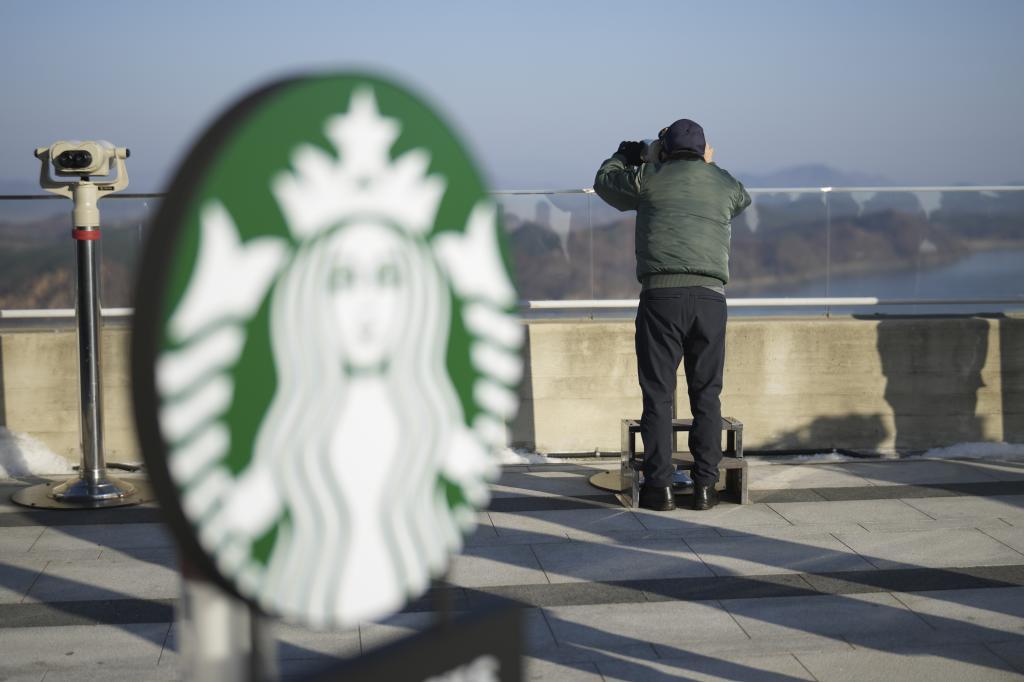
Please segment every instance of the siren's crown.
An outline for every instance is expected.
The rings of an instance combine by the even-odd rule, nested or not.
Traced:
[[[446,184],[440,175],[426,175],[431,155],[422,148],[413,149],[392,160],[389,152],[400,132],[398,120],[381,116],[372,89],[365,87],[352,92],[348,113],[331,116],[325,124],[325,134],[339,153],[336,157],[313,145],[305,144],[293,151],[292,162],[295,172],[283,171],[272,179],[272,189],[294,237],[300,241],[310,239],[342,221],[358,217],[389,221],[413,234],[423,234],[432,228]]]

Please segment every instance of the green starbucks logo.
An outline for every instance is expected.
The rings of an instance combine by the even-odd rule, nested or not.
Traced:
[[[512,313],[516,298],[502,244],[497,210],[463,149],[442,122],[416,98],[392,84],[361,75],[292,80],[257,94],[216,124],[185,165],[164,205],[144,261],[134,353],[139,426],[150,465],[182,532],[231,587],[269,612],[318,627],[349,625],[394,612],[441,574],[488,498],[486,483],[498,473],[495,449],[505,446],[506,424],[516,411],[522,329]]]

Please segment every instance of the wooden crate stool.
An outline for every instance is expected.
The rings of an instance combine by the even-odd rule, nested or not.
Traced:
[[[640,422],[636,419],[623,419],[621,423],[621,455],[619,472],[606,472],[592,477],[591,481],[595,486],[607,489],[617,490],[619,499],[627,507],[638,508],[640,483],[643,454],[637,452],[636,437],[640,430]],[[724,489],[725,498],[740,504],[749,504],[747,463],[743,458],[742,423],[735,418],[722,417],[722,428],[726,433],[726,445],[719,468],[725,474],[719,478],[718,489]],[[694,462],[691,453],[674,451],[671,458],[678,469],[691,470]],[[692,419],[674,419],[672,425],[674,443],[680,432],[688,432],[692,427]]]

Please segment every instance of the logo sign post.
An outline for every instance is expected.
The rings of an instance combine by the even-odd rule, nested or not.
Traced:
[[[343,628],[394,613],[441,576],[488,497],[487,482],[499,473],[495,450],[506,445],[506,424],[516,411],[523,331],[513,313],[517,299],[500,230],[498,210],[463,145],[432,109],[399,85],[361,73],[282,80],[249,96],[214,123],[183,164],[158,215],[140,267],[133,361],[136,418],[150,476],[185,555],[202,574],[267,614],[314,628]]]

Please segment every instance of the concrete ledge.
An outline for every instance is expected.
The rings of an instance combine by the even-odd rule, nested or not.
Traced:
[[[930,317],[736,318],[729,322],[723,411],[743,421],[747,449],[853,449],[867,451],[919,450],[965,442],[995,441],[1024,442],[1024,315],[979,317]],[[641,402],[636,376],[632,321],[527,321],[526,375],[520,390],[522,410],[511,426],[512,444],[551,453],[615,452],[619,450],[619,422],[624,417],[639,417]],[[37,437],[57,453],[76,461],[80,456],[75,330],[28,327],[0,329],[0,426]],[[128,327],[108,324],[102,334],[106,454],[110,461],[137,462],[140,458],[131,412]],[[680,375],[677,390],[678,415],[689,416],[684,376]]]
[[[76,330],[64,328],[48,331],[29,328],[0,331],[0,425],[14,431],[26,433],[42,441],[56,453],[76,462],[80,459],[78,362]],[[104,447],[107,461],[136,462],[141,459],[132,414],[129,340],[131,331],[121,324],[104,327],[101,338],[101,363],[104,410]]]
[[[723,411],[745,423],[745,446],[750,449],[854,449],[880,452],[918,450],[964,442],[1024,440],[1024,316],[928,317],[737,318],[729,322]],[[641,400],[636,374],[632,321],[537,321],[528,324],[528,379],[522,386],[523,411],[511,428],[514,444],[556,454],[619,450],[617,424],[621,418],[640,416]],[[677,394],[678,416],[689,416],[685,379],[680,373]]]

